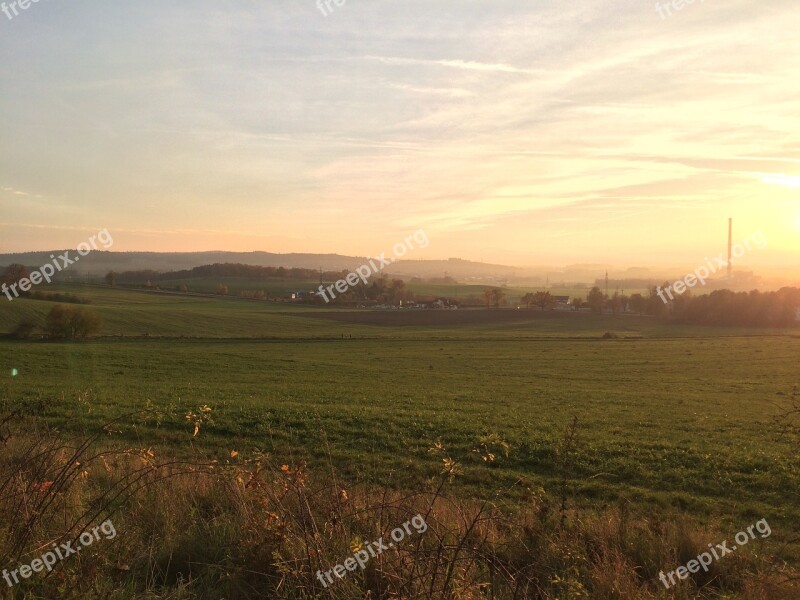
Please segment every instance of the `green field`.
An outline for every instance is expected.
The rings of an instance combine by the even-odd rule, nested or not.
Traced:
[[[646,318],[532,311],[432,311],[421,315],[297,307],[293,305],[228,299],[196,298],[90,287],[68,289],[93,300],[89,307],[106,321],[102,336],[83,343],[0,340],[0,397],[7,407],[23,407],[27,416],[41,418],[70,434],[95,429],[113,417],[149,406],[163,413],[161,422],[123,428],[115,435],[122,443],[152,446],[159,451],[226,458],[233,449],[244,455],[260,450],[289,465],[305,461],[312,470],[333,467],[346,478],[411,489],[439,473],[441,460],[427,452],[439,439],[451,455],[463,463],[464,473],[454,484],[465,493],[481,497],[503,487],[512,501],[536,487],[555,488],[562,474],[556,466],[556,448],[566,426],[577,416],[581,434],[577,464],[568,479],[576,505],[605,505],[623,496],[644,510],[683,509],[701,518],[723,518],[735,523],[767,516],[782,540],[800,531],[800,470],[793,441],[778,438],[772,419],[798,382],[799,331],[759,331],[673,326]],[[52,302],[20,300],[0,305],[0,331],[10,330],[23,316],[42,320]],[[489,469],[472,450],[486,434],[496,434],[511,446]],[[207,403],[213,410],[213,421],[195,437],[182,415]],[[601,339],[610,330],[620,339]]]

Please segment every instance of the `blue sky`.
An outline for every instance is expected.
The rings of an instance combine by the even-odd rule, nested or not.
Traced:
[[[313,0],[193,2],[41,0],[9,20],[0,12],[0,110],[0,252],[72,247],[103,227],[114,233],[115,250],[246,250],[332,252],[362,255],[380,253],[421,227],[432,242],[419,258],[463,258],[518,264],[609,262],[621,265],[694,264],[724,243],[727,218],[734,216],[741,239],[760,228],[770,241],[769,249],[753,259],[754,264],[797,264],[800,230],[800,43],[800,8],[795,1],[700,0],[663,19],[649,0],[601,2],[416,1],[350,0],[324,17]]]

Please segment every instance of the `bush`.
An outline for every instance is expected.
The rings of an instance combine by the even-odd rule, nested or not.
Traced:
[[[36,324],[32,321],[28,319],[24,319],[18,323],[11,333],[13,338],[20,340],[25,339],[29,339],[36,328]]]
[[[50,338],[61,339],[82,339],[99,332],[102,328],[102,321],[98,316],[81,308],[61,305],[57,305],[50,310],[46,322],[46,330]]]
[[[39,291],[31,292],[30,297],[35,300],[40,300],[58,302],[78,304],[89,304],[92,302],[88,299],[82,298],[76,295],[64,293],[54,293]]]

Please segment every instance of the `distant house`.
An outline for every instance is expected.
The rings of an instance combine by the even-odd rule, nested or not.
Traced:
[[[438,309],[451,310],[457,309],[458,305],[456,301],[451,300],[447,298],[442,297],[436,299],[431,305],[430,303],[430,308]]]
[[[569,304],[570,296],[553,296],[554,307],[558,309],[569,309]]]
[[[305,301],[305,300],[313,295],[313,291],[311,292],[302,291],[298,290],[299,291],[287,291],[287,298],[292,301],[299,302]]]

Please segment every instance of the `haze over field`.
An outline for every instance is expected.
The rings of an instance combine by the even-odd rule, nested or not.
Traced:
[[[189,11],[182,3],[69,1],[36,3],[10,20],[0,15],[0,109],[5,116],[0,144],[0,253],[72,247],[103,226],[115,233],[115,250],[186,251],[212,250],[329,253],[359,256],[379,254],[417,228],[425,228],[432,243],[413,258],[442,260],[451,257],[513,265],[595,263],[634,266],[695,265],[724,248],[726,218],[733,217],[741,238],[758,229],[769,239],[769,249],[746,258],[752,268],[783,267],[796,277],[800,229],[800,116],[796,108],[800,81],[800,14],[794,0],[703,2],[662,18],[651,1],[516,2],[351,0],[325,17],[312,0],[284,3],[195,1]]]

